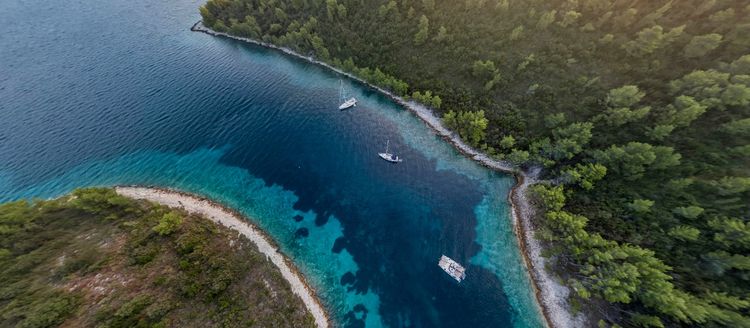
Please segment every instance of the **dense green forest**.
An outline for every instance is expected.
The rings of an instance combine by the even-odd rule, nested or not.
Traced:
[[[542,165],[545,182],[535,187],[543,228],[537,236],[547,241],[561,277],[574,289],[571,303],[592,313],[601,326],[663,327],[667,326],[750,327],[750,93],[750,2],[737,0],[390,0],[211,0],[200,9],[204,23],[213,29],[269,42],[309,54],[393,91],[433,107],[466,141],[497,158],[513,162],[523,168]]]
[[[136,201],[119,196],[111,189],[86,189],[76,191],[70,196],[48,201],[20,201],[0,204],[0,327],[216,327],[314,327],[314,322],[299,298],[294,295],[276,267],[248,240],[206,219],[143,201]]]

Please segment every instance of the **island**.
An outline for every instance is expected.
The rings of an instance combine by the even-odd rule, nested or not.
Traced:
[[[195,326],[328,327],[328,318],[316,297],[293,266],[277,251],[272,242],[240,215],[205,199],[171,190],[150,188],[119,187],[80,189],[65,196],[49,200],[20,200],[0,205],[0,298],[0,326],[33,327],[63,326],[68,327],[180,327]]]
[[[747,159],[750,155],[750,7],[744,1],[453,1],[420,0],[359,2],[343,0],[311,1],[211,0],[199,9],[203,20],[192,29],[268,46],[331,68],[367,84],[404,104],[468,155],[490,167],[516,172],[519,182],[512,196],[517,230],[549,326],[650,327],[750,327],[748,285],[750,241],[750,173]]]

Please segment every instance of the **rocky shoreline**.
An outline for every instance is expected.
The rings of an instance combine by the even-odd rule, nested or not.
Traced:
[[[541,256],[543,245],[534,236],[533,209],[527,197],[528,187],[537,181],[542,169],[534,168],[524,171],[517,169],[510,163],[493,159],[463,142],[459,136],[444,126],[439,118],[435,115],[431,109],[415,101],[402,98],[389,91],[374,85],[354,75],[308,56],[302,55],[290,49],[257,40],[229,35],[230,34],[215,31],[203,25],[202,21],[198,21],[191,27],[191,31],[200,32],[215,36],[224,37],[257,45],[279,51],[289,55],[329,69],[341,75],[345,76],[379,92],[413,113],[418,117],[436,133],[456,148],[459,152],[486,167],[494,170],[513,174],[517,181],[508,197],[512,208],[513,224],[527,269],[533,283],[538,304],[548,327],[580,327],[585,325],[585,317],[580,314],[574,316],[571,312],[567,299],[570,289],[558,282],[552,274],[548,273],[545,267],[545,258]]]
[[[314,291],[306,282],[304,277],[287,257],[281,253],[274,243],[272,238],[268,237],[262,230],[256,227],[242,215],[210,200],[197,196],[178,191],[168,189],[149,187],[119,186],[114,189],[120,195],[135,199],[146,200],[170,207],[180,208],[188,212],[200,215],[216,223],[238,232],[243,235],[256,245],[259,251],[267,257],[279,270],[284,278],[290,285],[292,292],[300,298],[314,319],[317,327],[326,328],[330,326],[329,317]]]
[[[559,282],[553,274],[547,271],[546,266],[547,259],[541,255],[545,246],[534,235],[537,230],[534,220],[536,214],[535,209],[528,197],[528,191],[529,187],[539,182],[538,178],[540,171],[539,167],[528,170],[525,175],[516,175],[517,182],[508,197],[512,206],[512,216],[514,220],[514,227],[529,273],[533,280],[536,297],[543,311],[548,327],[587,327],[587,317],[582,313],[573,314],[567,301],[570,289]]]

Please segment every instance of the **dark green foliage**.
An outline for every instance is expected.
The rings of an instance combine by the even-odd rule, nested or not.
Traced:
[[[92,214],[98,214],[107,213],[112,216],[118,215],[122,212],[123,214],[134,211],[131,204],[132,202],[128,199],[118,195],[111,189],[78,189],[72,193],[72,198],[71,202],[73,206]]]
[[[592,190],[595,182],[602,179],[606,174],[607,170],[605,166],[597,163],[592,164],[592,163],[583,164],[579,163],[574,167],[563,170],[561,177],[566,183],[576,183],[586,190]]]
[[[428,90],[423,93],[418,91],[413,92],[412,97],[415,100],[421,103],[432,107],[437,109],[441,107],[442,101],[439,96],[435,95],[433,96],[432,92]]]
[[[78,295],[61,291],[55,291],[50,288],[44,288],[41,290],[37,289],[28,294],[23,294],[19,295],[5,306],[3,310],[3,321],[7,323],[14,322],[17,327],[31,328],[56,327],[65,321],[76,310],[80,303]]]
[[[750,10],[746,1],[731,0],[581,1],[554,0],[438,1],[321,1],[211,0],[200,10],[206,24],[220,30],[252,19],[261,31],[262,39],[322,58],[371,82],[431,106],[468,143],[496,157],[522,166],[543,164],[547,180],[565,185],[566,191],[555,189],[543,198],[553,202],[564,196],[567,200],[549,207],[543,220],[549,239],[578,293],[573,300],[579,304],[588,297],[607,300],[616,305],[602,323],[629,326],[749,326],[746,308],[737,307],[750,296],[750,273],[746,256],[750,251],[744,238],[750,211]],[[317,22],[301,31],[300,22]],[[287,19],[279,19],[276,8],[282,9]],[[290,42],[288,34],[301,32]]]
[[[489,121],[485,118],[484,111],[480,110],[481,111],[471,112],[467,111],[456,113],[452,111],[447,112],[443,117],[443,120],[448,128],[458,132],[460,136],[468,141],[472,146],[477,147],[483,140],[486,134],[486,129]]]
[[[125,302],[113,313],[109,313],[106,315],[100,313],[100,321],[107,322],[106,326],[114,328],[121,328],[141,326],[146,326],[145,318],[141,317],[142,312],[150,305],[154,302],[148,295],[141,294]]]
[[[162,216],[159,220],[158,224],[153,228],[153,232],[154,231],[161,235],[168,235],[172,233],[181,225],[183,220],[179,213],[173,212],[168,212]]]
[[[414,37],[414,40],[415,44],[420,45],[424,43],[428,36],[429,30],[429,19],[424,15],[422,15],[419,21],[418,30]]]
[[[715,49],[719,46],[722,40],[722,35],[714,33],[709,34],[697,36],[693,37],[689,43],[684,47],[685,56],[689,58],[703,57]]]

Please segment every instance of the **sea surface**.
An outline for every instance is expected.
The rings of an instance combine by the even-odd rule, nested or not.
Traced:
[[[320,67],[260,47],[188,31],[198,19],[199,0],[120,0],[92,1],[4,0],[0,2],[0,164],[0,201],[60,196],[78,187],[129,184],[166,186],[210,197],[247,215],[270,234],[306,276],[331,313],[337,327],[541,327],[542,323],[512,229],[507,195],[514,181],[510,176],[485,169],[458,154],[412,114],[381,95],[346,79],[342,82],[360,102],[358,107],[342,112],[337,109],[340,77]],[[459,285],[437,267],[437,260],[444,253],[467,266],[467,279]],[[387,141],[404,162],[393,166],[377,157]]]

